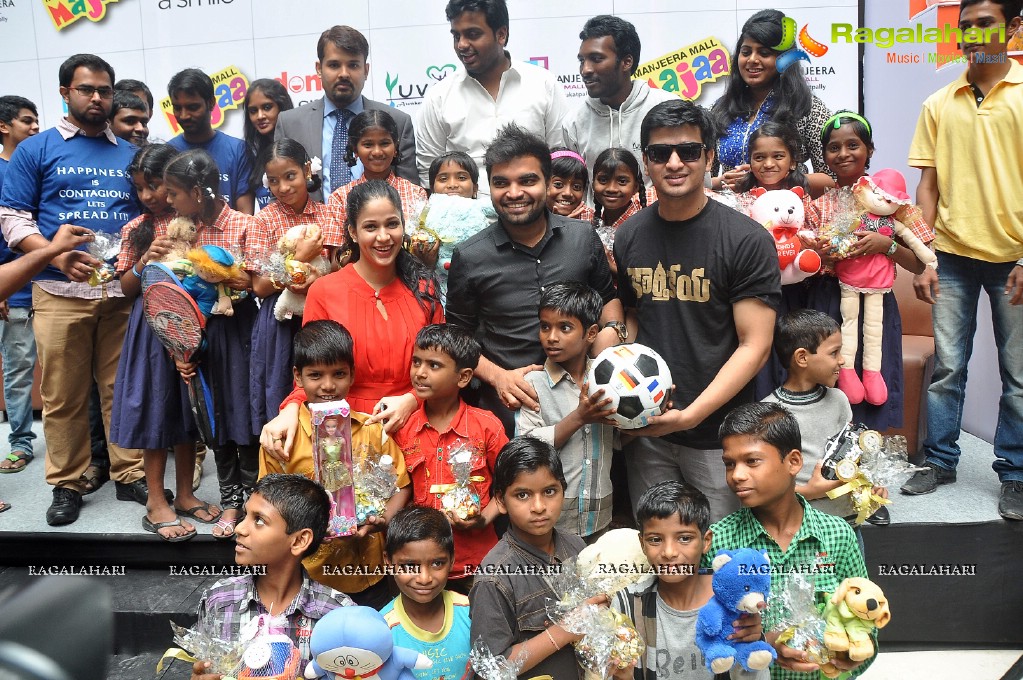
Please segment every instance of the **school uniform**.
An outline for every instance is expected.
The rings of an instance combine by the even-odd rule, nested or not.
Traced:
[[[294,334],[301,328],[302,316],[296,316],[284,321],[278,321],[272,312],[282,292],[276,292],[262,299],[251,333],[251,370],[249,374],[250,424],[253,434],[258,435],[264,425],[278,415],[281,403],[293,388],[292,354]],[[276,244],[291,227],[303,225],[318,225],[323,231],[325,246],[341,246],[341,233],[328,227],[329,212],[325,204],[309,199],[301,213],[297,213],[290,207],[278,201],[271,202],[258,213],[246,238],[246,262],[258,262],[277,250]]]

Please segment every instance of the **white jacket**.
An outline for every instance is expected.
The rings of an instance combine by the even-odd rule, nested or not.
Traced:
[[[632,82],[632,92],[618,110],[604,104],[598,99],[587,97],[581,105],[566,116],[564,128],[565,146],[581,154],[591,172],[597,156],[607,148],[616,147],[627,148],[633,152],[643,171],[645,183],[649,186],[649,178],[643,165],[640,143],[640,130],[642,121],[647,112],[658,103],[675,99],[678,95],[659,89],[651,88],[646,81],[636,80]]]

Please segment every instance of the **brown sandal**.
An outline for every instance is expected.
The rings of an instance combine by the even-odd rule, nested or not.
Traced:
[[[110,479],[109,472],[109,468],[90,464],[85,473],[80,477],[79,481],[83,487],[83,495],[88,495],[95,492],[105,484]]]

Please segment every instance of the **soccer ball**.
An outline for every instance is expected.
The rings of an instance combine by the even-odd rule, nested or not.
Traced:
[[[593,360],[588,377],[590,394],[602,388],[606,398],[610,398],[616,411],[611,417],[623,429],[633,429],[645,426],[651,417],[663,413],[669,400],[672,381],[670,371],[665,361],[657,352],[646,346],[636,343],[619,345],[605,349]]]

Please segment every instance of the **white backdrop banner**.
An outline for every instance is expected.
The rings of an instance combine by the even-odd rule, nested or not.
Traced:
[[[43,127],[53,126],[65,110],[58,92],[57,68],[66,57],[78,52],[94,52],[111,62],[118,77],[146,81],[157,100],[151,138],[166,139],[176,134],[176,122],[163,102],[170,77],[184,67],[199,67],[215,78],[217,105],[214,124],[230,134],[241,136],[243,115],[241,104],[251,80],[274,77],[285,85],[297,105],[323,96],[316,70],[316,42],[321,31],[335,24],[348,24],[362,31],[370,41],[370,75],[364,95],[413,112],[431,86],[459,68],[444,15],[445,0],[0,0],[1,94],[20,94],[39,105]],[[857,44],[829,41],[832,23],[859,24],[858,0],[727,0],[710,3],[700,0],[509,0],[511,57],[540,64],[556,75],[569,99],[578,100],[586,95],[577,67],[578,34],[587,18],[604,13],[619,15],[635,24],[642,41],[643,78],[657,86],[709,105],[721,94],[739,30],[748,16],[768,6],[782,10],[828,51],[798,63],[813,91],[832,109],[858,109],[860,73]]]

